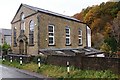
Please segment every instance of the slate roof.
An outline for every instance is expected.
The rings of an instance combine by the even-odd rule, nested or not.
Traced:
[[[61,14],[57,13],[47,10],[36,7],[31,6],[26,4],[22,4],[22,5],[31,9],[37,12],[41,12],[52,15],[60,17],[71,20],[79,22],[81,21],[77,19],[72,17]]]
[[[81,48],[77,49],[42,49],[39,51],[45,55],[56,55],[69,56],[75,56],[77,52],[78,53],[82,53],[80,54],[84,53],[85,56],[93,55],[97,54],[101,54],[105,53],[101,51],[93,48]]]

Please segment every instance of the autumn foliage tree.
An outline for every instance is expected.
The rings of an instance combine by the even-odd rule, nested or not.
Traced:
[[[112,27],[112,32],[114,36],[114,37],[116,40],[118,44],[118,48],[120,51],[120,11],[119,11],[116,18],[113,20]]]
[[[118,2],[108,2],[104,3],[104,2],[99,5],[95,5],[91,7],[87,7],[87,8],[82,10],[81,12],[74,15],[73,17],[74,17],[84,22],[91,28],[92,32],[92,39],[93,47],[101,48],[100,47],[101,45],[100,44],[103,44],[105,39],[108,37],[109,37],[110,34],[113,34],[116,40],[118,45],[116,46],[119,46],[119,50],[120,48],[120,27],[119,29],[120,25],[120,1]],[[109,44],[108,45],[111,47]],[[99,43],[99,46],[98,44]]]

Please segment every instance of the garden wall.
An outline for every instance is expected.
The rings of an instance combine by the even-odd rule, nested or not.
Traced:
[[[108,69],[114,72],[115,73],[120,74],[120,58],[112,58],[98,57],[87,57],[83,56],[80,54],[76,54],[76,56],[68,56],[54,55],[49,55],[47,59],[47,63],[50,64],[62,66],[66,66],[67,61],[69,61],[69,62],[71,66],[76,66],[74,67],[82,69],[97,70],[108,70]]]
[[[70,66],[76,66],[74,67],[82,69],[95,70],[108,70],[108,69],[114,72],[115,73],[120,74],[120,58],[115,58],[99,57],[86,57],[84,56],[84,52],[82,53],[76,53],[76,54],[75,56],[71,56],[55,55],[48,55],[47,58],[43,59],[41,57],[41,61],[44,60],[43,62],[47,63],[48,64],[56,65],[61,66],[67,66],[67,60],[70,64]],[[27,56],[23,55],[14,55],[10,54],[12,55],[8,55],[7,54],[6,59],[10,60],[10,57],[12,57],[12,60],[17,60],[18,62],[21,56],[24,63],[25,61],[25,63],[33,61],[34,57]],[[36,58],[35,60],[37,60]]]
[[[85,69],[99,70],[108,70],[108,69],[114,72],[115,73],[120,74],[120,58],[111,58],[97,57],[83,57],[82,60],[82,64],[83,64],[82,68]]]

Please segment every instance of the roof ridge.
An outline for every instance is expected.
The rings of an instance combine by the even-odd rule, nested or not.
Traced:
[[[32,6],[25,4],[22,3],[22,5],[27,7],[35,11],[42,12],[49,14],[50,14],[61,17],[68,19],[74,20],[75,21],[79,22],[81,21],[77,19],[70,16],[65,15],[55,12],[54,12],[40,8]]]

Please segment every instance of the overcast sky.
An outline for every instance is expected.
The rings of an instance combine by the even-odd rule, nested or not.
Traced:
[[[33,6],[38,7],[43,9],[48,10],[62,14],[70,16],[72,16],[76,13],[79,13],[82,9],[87,7],[90,6],[102,3],[103,2],[109,1],[107,0],[1,0],[0,3],[0,11],[1,9],[0,14],[0,28],[5,28],[9,29],[11,28],[11,24],[10,23],[15,15],[15,14],[19,7],[21,3],[27,4]]]

